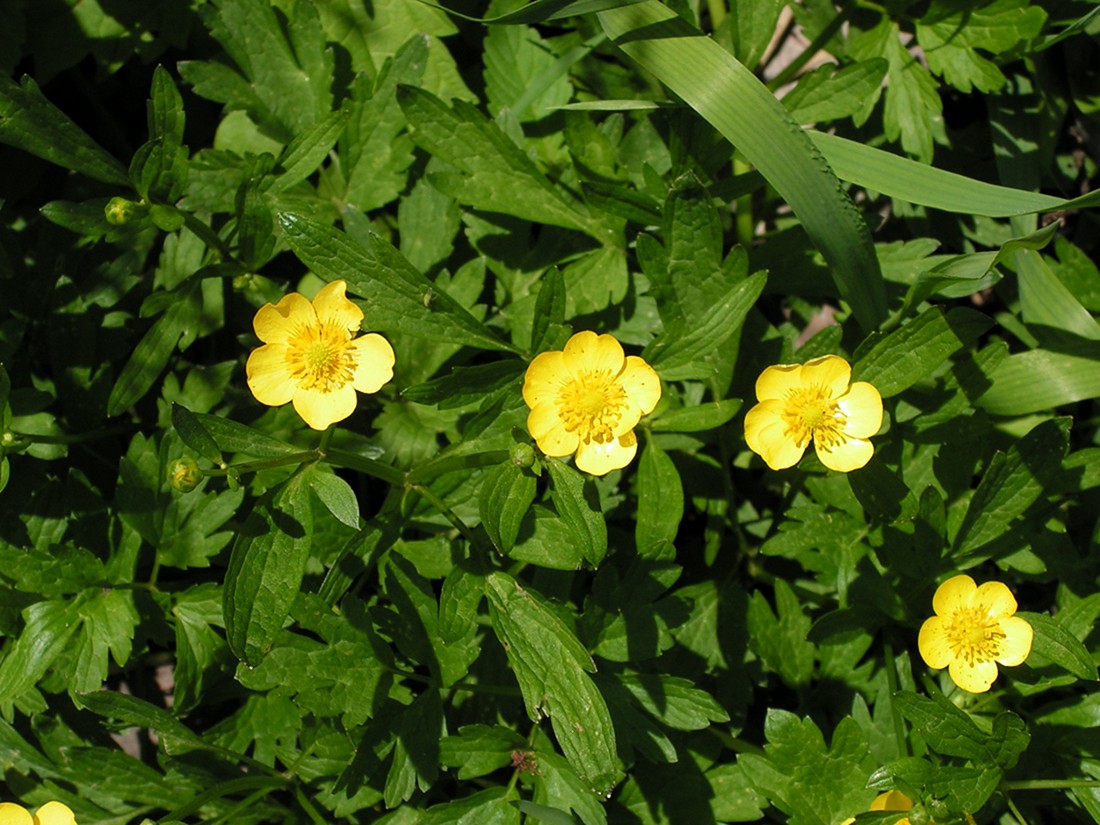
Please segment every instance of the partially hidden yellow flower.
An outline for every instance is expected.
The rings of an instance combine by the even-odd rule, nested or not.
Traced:
[[[6,802],[0,803],[0,825],[76,825],[75,817],[71,809],[61,802],[51,801],[42,806],[33,814],[22,806],[15,803]]]
[[[812,439],[818,457],[827,468],[845,473],[864,466],[873,455],[873,446],[868,439],[878,431],[882,423],[883,407],[880,392],[868,382],[850,383],[851,367],[845,359],[828,354],[799,365],[778,365],[769,367],[762,372],[756,383],[757,404],[745,415],[745,440],[750,449],[761,456],[772,470],[781,470],[797,464]]]
[[[356,392],[375,393],[392,378],[395,355],[388,341],[376,332],[355,338],[364,316],[362,311],[346,297],[346,281],[336,280],[323,287],[311,302],[299,293],[289,293],[275,305],[267,304],[259,309],[254,318],[254,331],[264,345],[253,350],[246,364],[247,383],[257,401],[270,406],[280,406],[289,402],[310,427],[321,431],[353,414],[357,403]]]
[[[998,675],[998,665],[1015,666],[1024,662],[1030,652],[1033,639],[1033,628],[1025,619],[1015,616],[1017,602],[1007,586],[999,581],[990,581],[978,586],[969,575],[957,575],[942,583],[933,596],[934,616],[924,622],[919,632],[918,646],[921,656],[929,666],[937,669],[947,667],[952,680],[963,690],[975,693],[987,692]]]
[[[577,468],[594,475],[602,475],[630,464],[637,451],[637,440],[633,431],[642,416],[652,411],[661,397],[660,380],[655,371],[639,356],[626,356],[619,342],[611,335],[582,331],[572,336],[562,351],[543,352],[534,358],[527,369],[522,394],[530,410],[527,422],[529,433],[547,456],[561,457],[574,454]]]
[[[913,809],[913,803],[906,795],[895,789],[878,795],[869,807],[869,811],[908,811]],[[896,825],[910,825],[908,817],[897,821]],[[841,825],[850,825],[855,822],[855,817],[849,817]]]

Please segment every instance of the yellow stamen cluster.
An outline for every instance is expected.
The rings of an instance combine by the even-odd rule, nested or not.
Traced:
[[[821,385],[791,389],[782,417],[787,425],[785,434],[797,443],[800,447],[805,448],[812,440],[825,449],[830,449],[847,441],[843,431],[847,417],[840,411],[829,390]]]
[[[347,331],[333,324],[320,323],[314,326],[300,326],[287,343],[287,363],[291,374],[302,389],[310,389],[325,393],[334,391],[352,382],[357,364],[354,351],[348,346],[352,336]]]
[[[625,407],[626,393],[609,370],[584,370],[571,380],[564,382],[556,404],[559,409],[559,414],[566,430],[575,433],[584,443],[609,444],[614,437],[614,432],[620,421]]]
[[[1006,634],[1001,630],[999,622],[992,617],[987,609],[980,607],[959,609],[949,619],[946,626],[946,633],[949,647],[954,655],[971,665],[978,663],[996,661],[1001,652],[1001,646]]]

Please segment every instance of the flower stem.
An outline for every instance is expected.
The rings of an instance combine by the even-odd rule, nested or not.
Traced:
[[[9,431],[5,434],[16,440],[21,440],[28,443],[22,446],[28,446],[33,443],[66,445],[83,443],[126,433],[133,429],[131,425],[120,425],[86,433],[66,435],[52,435],[25,433],[14,431]]]
[[[1079,788],[1100,788],[1100,779],[1056,779],[1050,780],[1035,779],[1031,780],[1002,781],[1000,785],[1000,790],[1005,791],[1032,790],[1055,790]]]

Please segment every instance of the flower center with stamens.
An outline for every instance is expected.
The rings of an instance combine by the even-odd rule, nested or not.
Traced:
[[[1000,655],[1002,643],[1006,637],[998,621],[992,618],[987,611],[979,607],[970,607],[956,610],[947,624],[946,632],[948,643],[955,657],[964,660],[968,665],[995,660]]]
[[[815,385],[810,387],[799,387],[791,390],[788,395],[782,416],[786,424],[785,434],[791,438],[801,447],[805,447],[811,439],[816,440],[819,446],[826,449],[831,449],[843,443],[848,439],[842,431],[847,419],[826,388],[820,385]]]
[[[560,417],[567,431],[576,433],[583,442],[610,443],[613,439],[615,430],[619,424],[626,406],[626,393],[609,370],[586,370],[580,372],[571,380],[564,383],[556,400]]]
[[[325,393],[339,389],[352,381],[357,364],[354,351],[349,345],[351,336],[347,330],[333,324],[319,323],[301,327],[288,341],[287,358],[291,374],[302,389],[315,390]]]

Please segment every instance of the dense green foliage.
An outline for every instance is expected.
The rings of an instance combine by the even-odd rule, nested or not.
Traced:
[[[447,10],[416,0],[8,0],[0,36],[0,802],[66,802],[81,824],[134,822],[673,825],[763,821],[810,825],[896,822],[898,813],[865,813],[879,792],[898,788],[915,803],[909,823],[1100,823],[1097,671],[1100,564],[1100,283],[1094,189],[1100,148],[1100,7],[1092,0],[763,0],[455,2]],[[292,407],[258,404],[244,378],[258,308],[338,279],[396,351],[395,379],[323,435],[305,426]],[[637,458],[598,478],[542,453],[529,434],[522,388],[528,362],[585,329],[613,335],[661,376],[662,400],[637,426]],[[745,446],[743,421],[763,369],[838,354],[883,395],[886,414],[870,463],[847,474],[827,470],[810,449],[797,467],[773,472]],[[989,693],[969,694],[923,662],[916,641],[939,583],[961,573],[1007,583],[1035,634],[1026,663],[1003,668]]]

